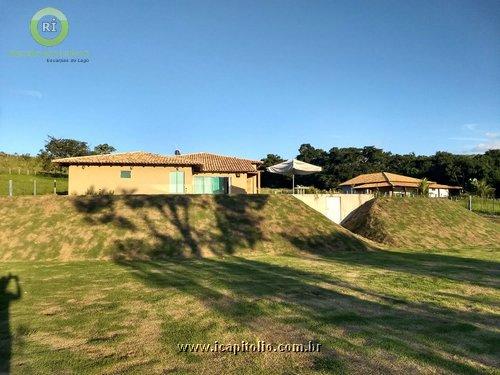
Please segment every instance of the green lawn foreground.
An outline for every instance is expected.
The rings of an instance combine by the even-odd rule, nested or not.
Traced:
[[[499,262],[498,249],[476,249],[436,252],[395,251],[335,252],[327,258],[268,255],[151,262],[74,261],[0,262],[0,276],[17,276],[22,288],[18,297],[13,279],[1,295],[1,372],[10,370],[14,374],[47,373],[253,373],[257,374],[296,373],[498,373],[500,353]],[[243,340],[251,343],[260,340],[269,343],[321,343],[321,353],[180,353],[177,344],[239,343]]]

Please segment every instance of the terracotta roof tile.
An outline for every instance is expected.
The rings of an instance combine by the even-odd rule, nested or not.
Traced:
[[[431,183],[430,185],[429,183],[429,188],[433,188],[434,189],[438,188],[445,189],[462,189],[462,187],[460,186],[453,186],[442,184],[435,183]]]
[[[398,182],[415,183],[420,184],[420,179],[410,177],[386,172],[375,172],[377,173],[363,174],[358,176],[351,179],[340,184],[340,186],[357,185],[363,184],[372,183],[388,182],[393,184]]]
[[[185,159],[196,163],[201,166],[200,170],[203,172],[249,172],[256,171],[256,165],[261,164],[261,162],[256,160],[244,159],[202,152],[202,153],[185,154],[180,156]]]
[[[420,184],[420,181],[419,183],[411,182],[395,182],[391,184],[392,183],[386,182],[379,182],[375,183],[370,183],[358,185],[354,186],[353,189],[364,189],[386,187],[390,187],[394,186],[401,187],[407,187],[418,188]]]
[[[370,183],[358,185],[354,186],[353,189],[365,189],[374,188],[387,187],[391,187],[392,185],[390,183],[386,182],[378,182],[374,183]]]
[[[53,163],[64,165],[69,165],[73,164],[78,165],[186,165],[187,161],[183,159],[173,156],[165,156],[147,152],[138,151],[136,152],[130,152],[96,155],[85,156],[56,159],[52,160]]]
[[[387,172],[376,172],[378,173],[362,174],[340,184],[339,186],[351,186],[355,189],[371,188],[396,186],[405,187],[419,187],[421,179],[405,176]],[[429,188],[438,188],[461,189],[461,186],[451,186],[438,184],[432,181],[429,181]]]
[[[260,161],[219,155],[208,153],[197,153],[171,156],[167,156],[146,152],[138,151],[134,152],[117,153],[101,155],[95,155],[55,159],[51,162],[62,165],[134,165],[153,166],[184,165],[192,166],[203,172],[249,172],[256,171],[256,165],[260,164]]]

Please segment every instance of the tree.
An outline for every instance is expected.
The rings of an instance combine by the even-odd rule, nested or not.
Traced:
[[[261,169],[264,169],[268,167],[282,162],[285,161],[281,156],[274,154],[268,154],[265,158],[261,159],[262,163],[261,165]]]
[[[323,168],[323,172],[306,176],[300,176],[295,182],[323,189],[334,189],[342,182],[361,174],[385,171],[417,178],[424,178],[444,184],[461,186],[467,188],[471,191],[475,190],[470,181],[474,178],[484,180],[488,185],[493,187],[498,196],[500,192],[500,150],[489,150],[483,154],[469,155],[458,155],[445,152],[437,152],[433,156],[409,154],[400,155],[387,152],[373,146],[366,146],[362,148],[352,147],[344,148],[332,147],[328,152],[308,144],[302,144],[299,149],[298,159],[309,163],[318,165]],[[272,159],[268,157],[277,155],[269,154],[265,160],[269,161],[269,165],[275,164],[283,160]],[[262,185],[266,186],[267,181],[277,181],[274,177],[270,180],[263,176]]]
[[[102,144],[100,144],[94,147],[93,154],[99,155],[104,154],[109,154],[116,151],[116,149],[112,146],[106,143]]]
[[[90,151],[87,142],[70,139],[56,138],[52,136],[48,136],[44,148],[39,151],[38,157],[40,160],[44,170],[52,170],[54,167],[51,162],[52,159],[79,156],[85,156],[90,154]]]
[[[428,196],[429,194],[429,180],[428,182],[427,178],[422,178],[419,185],[419,193],[423,196]]]
[[[500,193],[500,149],[496,149],[494,150],[490,150],[484,153],[484,155],[480,155],[483,161],[482,165],[485,167],[485,175],[484,177],[490,185],[494,187],[497,197]]]
[[[328,164],[328,153],[322,149],[316,148],[308,144],[302,144],[299,149],[299,154],[297,157],[297,159],[311,164],[319,166],[323,168]],[[316,173],[308,175],[298,175],[294,178],[297,185],[315,186],[315,187],[323,189],[327,187],[327,185],[324,178],[323,173]]]
[[[39,154],[51,159],[57,158],[61,158],[79,156],[85,156],[90,154],[90,151],[87,142],[80,141],[72,139],[65,139],[61,138],[59,139],[49,135],[45,144],[44,149],[40,150]]]
[[[477,195],[483,198],[489,197],[493,196],[495,190],[493,187],[489,186],[485,180],[481,180],[473,179],[472,182],[473,187],[474,185],[475,192]]]
[[[388,161],[391,156],[391,152],[385,152],[381,149],[377,148],[373,146],[366,146],[362,149],[361,153],[363,157],[363,162],[365,165],[366,171],[370,173],[374,172],[385,171],[388,169]]]
[[[328,154],[324,150],[315,148],[309,144],[302,144],[299,149],[299,154],[297,158],[300,160],[305,162],[322,166],[326,164]]]

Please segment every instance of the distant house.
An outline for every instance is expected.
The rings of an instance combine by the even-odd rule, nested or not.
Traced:
[[[397,195],[402,196],[413,195],[417,195],[419,191],[419,187],[421,180],[416,178],[385,172],[376,172],[378,173],[363,174],[344,182],[339,185],[344,193],[356,193],[360,194],[367,193],[381,193],[385,195]],[[448,197],[449,195],[458,194],[462,188],[459,186],[452,186],[440,184],[435,182],[429,181],[429,197]]]
[[[112,192],[116,194],[254,194],[259,192],[260,184],[260,173],[257,169],[260,161],[224,156],[208,153],[197,153],[167,156],[140,151],[55,159],[51,162],[59,165],[68,167],[69,177],[68,193],[72,195],[83,195],[95,192]]]

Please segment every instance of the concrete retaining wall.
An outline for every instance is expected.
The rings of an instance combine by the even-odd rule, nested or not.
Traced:
[[[339,224],[353,211],[366,202],[374,198],[373,194],[295,194],[294,197],[300,200],[312,208],[321,213],[333,221]]]

